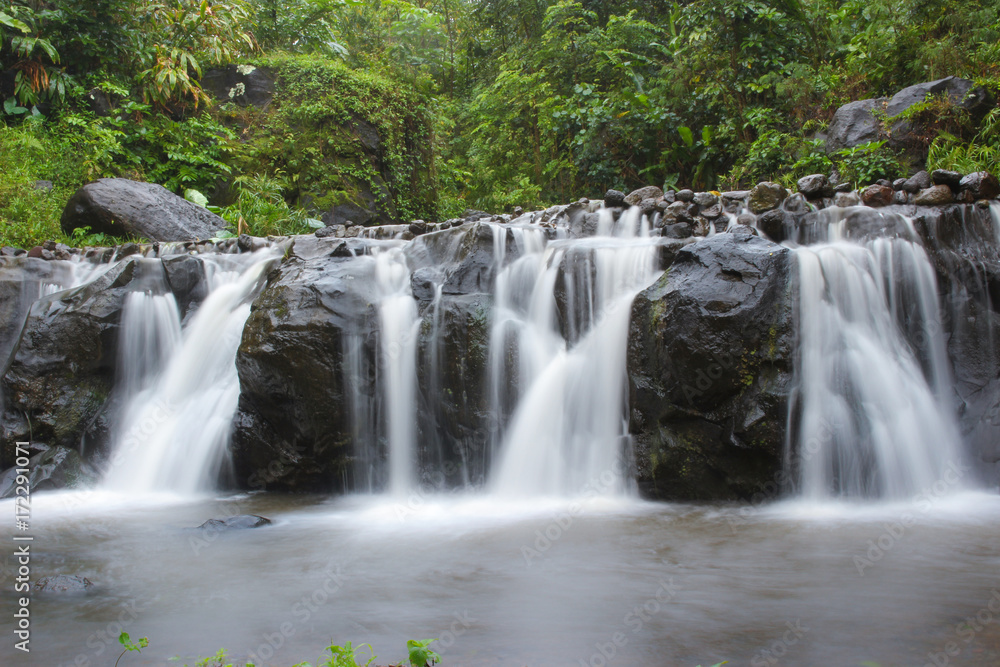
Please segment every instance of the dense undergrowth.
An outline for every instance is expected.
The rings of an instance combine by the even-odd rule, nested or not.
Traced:
[[[950,0],[693,0],[682,2],[507,0],[165,0],[153,4],[132,0],[6,0],[0,7],[0,244],[28,246],[47,238],[78,244],[96,241],[83,235],[66,239],[57,226],[63,204],[77,187],[99,176],[124,176],[160,183],[179,194],[193,188],[221,207],[236,232],[275,233],[305,230],[340,205],[369,198],[389,219],[448,218],[467,208],[494,210],[553,203],[646,184],[724,189],[837,169],[843,179],[862,182],[911,170],[884,142],[827,154],[820,138],[836,108],[847,101],[890,94],[907,85],[955,74],[995,91],[1000,87],[1000,0],[969,4]],[[997,169],[1000,153],[998,111],[978,123],[945,100],[929,100],[917,109],[929,130],[929,168]],[[210,66],[247,62],[276,72],[278,93],[266,109],[214,103],[198,84]],[[360,145],[358,127],[376,129],[378,147]],[[95,114],[94,91],[110,103],[110,114]]]

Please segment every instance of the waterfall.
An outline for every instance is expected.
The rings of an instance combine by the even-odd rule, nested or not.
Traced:
[[[375,259],[375,283],[379,300],[378,307],[380,324],[381,380],[386,408],[386,430],[389,448],[389,486],[392,493],[402,495],[411,490],[416,482],[417,457],[416,436],[416,353],[419,322],[417,306],[410,289],[410,274],[403,251],[397,247],[377,252]]]
[[[106,489],[141,492],[159,491],[190,492],[211,489],[222,464],[239,394],[239,380],[234,362],[245,322],[250,313],[249,300],[277,255],[269,249],[250,256],[205,256],[210,292],[176,340],[173,333],[155,327],[172,328],[176,322],[176,307],[172,316],[164,314],[171,306],[172,299],[139,293],[128,298],[123,315],[123,334],[126,344],[121,351],[125,386],[134,393],[127,397],[113,441],[111,458],[103,482]],[[150,363],[151,359],[162,360],[157,364]]]
[[[796,248],[799,280],[799,345],[796,443],[801,491],[805,498],[819,500],[837,497],[908,499],[934,485],[948,467],[964,461],[958,431],[953,415],[950,376],[935,280],[930,262],[921,245],[905,238],[878,238],[865,241],[851,240],[841,221],[829,225],[830,242]]]
[[[498,278],[491,350],[493,414],[501,414],[514,405],[489,484],[495,495],[508,497],[606,495],[624,492],[631,481],[629,467],[621,463],[627,429],[626,350],[631,301],[639,290],[649,285],[656,277],[656,245],[648,236],[648,222],[635,207],[614,221],[607,210],[599,214],[599,237],[539,243],[544,237],[524,236],[525,253],[502,270]],[[516,397],[502,391],[505,382],[516,387]]]

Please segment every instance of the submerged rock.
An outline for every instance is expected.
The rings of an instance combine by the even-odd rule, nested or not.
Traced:
[[[230,530],[240,530],[257,528],[273,524],[270,519],[257,515],[235,515],[221,519],[209,519],[198,527],[198,529],[215,531]]]
[[[92,582],[86,578],[76,575],[55,575],[40,578],[33,583],[33,591],[36,593],[83,593],[94,586]]]

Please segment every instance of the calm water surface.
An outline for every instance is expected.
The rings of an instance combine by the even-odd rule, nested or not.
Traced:
[[[754,507],[687,505],[619,501],[503,503],[477,496],[414,496],[404,499],[263,495],[192,499],[91,494],[36,494],[32,509],[32,578],[59,573],[85,576],[96,585],[86,594],[33,596],[31,655],[15,652],[10,634],[0,643],[0,665],[114,665],[118,632],[149,637],[150,646],[121,660],[125,666],[190,664],[225,647],[233,658],[274,666],[316,661],[330,642],[371,643],[381,665],[404,660],[406,639],[436,637],[444,665],[711,665],[726,659],[733,665],[927,665],[1000,665],[1000,498],[995,493],[968,494],[921,505],[812,505],[788,503]],[[272,527],[221,534],[191,530],[208,518],[251,512],[274,519]],[[4,608],[14,609],[13,571],[8,557],[2,571]],[[14,514],[10,501],[2,502],[0,513]]]

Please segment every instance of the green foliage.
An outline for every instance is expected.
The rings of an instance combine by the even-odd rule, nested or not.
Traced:
[[[928,169],[941,169],[956,170],[964,173],[985,170],[995,174],[1000,173],[1000,108],[995,108],[986,116],[979,131],[971,140],[966,142],[947,132],[941,132],[930,146],[927,164]]]
[[[899,176],[902,171],[898,157],[886,147],[884,141],[866,143],[858,146],[837,151],[834,156],[835,163],[843,180],[851,181],[857,186],[870,183],[882,178],[891,180]]]
[[[236,203],[222,209],[212,208],[229,223],[231,234],[249,233],[254,236],[285,235],[309,233],[324,226],[322,222],[308,217],[303,210],[289,207],[283,196],[286,185],[279,174],[275,176],[259,175],[246,175],[235,178],[235,183],[238,193]]]
[[[118,639],[119,642],[124,648],[115,663],[115,667],[118,667],[118,664],[125,653],[133,651],[137,652],[141,652],[141,649],[148,646],[148,638],[145,637],[141,638],[134,643],[132,642],[128,633],[122,632]]]
[[[244,134],[245,141],[234,156],[234,165],[244,173],[264,173],[273,176],[281,172],[288,201],[323,211],[348,200],[364,205],[363,192],[369,192],[383,209],[394,205],[399,219],[436,218],[434,185],[429,180],[434,139],[431,135],[430,111],[422,97],[387,78],[372,73],[355,71],[342,63],[315,57],[278,55],[259,62],[278,73],[279,91],[275,106],[266,113],[254,114],[245,120],[251,126]]]
[[[408,658],[411,667],[430,667],[441,660],[441,656],[427,647],[437,639],[426,639],[424,640],[407,640]]]
[[[202,74],[201,63],[218,64],[228,62],[238,55],[256,51],[256,43],[251,33],[246,30],[250,19],[250,10],[242,0],[210,3],[206,0],[171,0],[158,3],[136,3],[134,17],[141,31],[141,47],[139,51],[143,69],[136,76],[145,101],[164,107],[192,104],[195,108],[207,98],[196,81]]]

